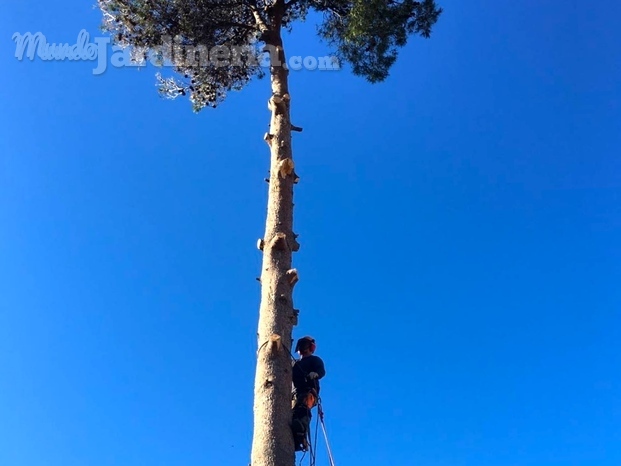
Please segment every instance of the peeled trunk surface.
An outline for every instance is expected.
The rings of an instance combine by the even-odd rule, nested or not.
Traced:
[[[291,358],[290,354],[292,329],[297,319],[292,300],[292,292],[298,273],[292,269],[292,252],[298,248],[293,229],[293,189],[295,173],[293,169],[291,139],[290,100],[288,88],[288,71],[282,66],[270,66],[272,96],[268,104],[272,113],[269,133],[266,137],[271,153],[266,227],[262,242],[263,256],[261,276],[261,299],[258,332],[258,349],[254,396],[254,431],[251,461],[251,466],[293,466],[295,462],[294,446],[290,427],[291,405]],[[284,65],[285,59],[280,33],[276,33],[268,43],[276,52],[279,63]]]

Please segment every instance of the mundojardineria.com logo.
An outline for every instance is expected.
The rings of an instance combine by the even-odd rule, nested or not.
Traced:
[[[111,66],[115,68],[146,66],[150,63],[156,66],[202,66],[217,67],[246,66],[250,65],[266,67],[281,64],[274,61],[279,57],[278,50],[272,50],[268,47],[251,45],[239,46],[217,45],[213,46],[205,45],[192,46],[185,44],[181,37],[164,37],[159,46],[144,50],[138,50],[118,45],[111,45],[111,37],[94,37],[92,42],[89,33],[84,29],[79,32],[75,43],[50,43],[42,32],[14,33],[12,37],[16,45],[15,56],[16,60],[69,61],[92,61],[96,63],[92,71],[93,75],[101,75]],[[284,65],[290,70],[340,70],[340,64],[337,58],[332,56],[291,56]]]

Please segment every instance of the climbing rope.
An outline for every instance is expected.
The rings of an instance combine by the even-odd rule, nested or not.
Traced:
[[[330,466],[335,466],[335,464],[332,452],[328,438],[327,429],[325,425],[324,418],[324,414],[321,402],[318,402],[318,418],[321,422],[322,429],[324,437],[326,444],[326,448],[330,462]]]
[[[309,425],[308,439],[310,452],[310,466],[315,466],[316,462],[316,453],[317,441],[318,427],[319,417],[318,417],[315,424],[315,436],[314,441],[311,442],[311,430]]]
[[[318,435],[318,426],[320,422],[326,444],[326,449],[328,456],[330,466],[335,466],[334,458],[329,441],[324,419],[324,413],[320,399],[317,404],[318,410],[318,415],[315,424],[315,432],[314,439],[310,439],[312,435],[310,429],[307,433],[309,448],[309,460],[310,458],[309,466],[316,466],[317,439]],[[306,455],[305,451],[300,461],[300,466],[301,466],[302,461]]]
[[[305,451],[304,451],[302,456],[299,461],[298,466],[302,466],[302,463],[305,457],[307,452]]]

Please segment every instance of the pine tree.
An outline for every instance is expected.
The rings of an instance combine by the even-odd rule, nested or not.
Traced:
[[[324,17],[318,33],[333,49],[336,57],[351,66],[352,72],[374,83],[385,80],[399,52],[412,34],[428,38],[442,10],[432,0],[98,0],[104,17],[103,28],[111,33],[117,45],[130,47],[137,58],[147,57],[160,63],[171,65],[177,77],[158,77],[162,95],[169,97],[188,96],[195,111],[220,104],[230,90],[241,90],[251,79],[266,74],[261,59],[268,54],[271,91],[268,106],[271,112],[270,128],[265,137],[271,153],[267,219],[264,237],[257,243],[263,254],[260,313],[258,328],[258,347],[254,399],[254,431],[251,466],[294,466],[294,447],[290,428],[291,376],[290,345],[293,327],[297,322],[297,312],[293,306],[292,291],[298,279],[297,272],[292,266],[292,253],[300,249],[293,228],[293,187],[298,181],[292,157],[291,132],[301,130],[290,123],[291,96],[288,87],[288,73],[282,37],[283,31],[290,30],[295,22],[304,20],[310,11],[320,12]]]

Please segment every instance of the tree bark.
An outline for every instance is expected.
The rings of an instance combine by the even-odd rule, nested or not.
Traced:
[[[272,112],[269,132],[265,136],[271,155],[266,227],[263,239],[259,241],[259,247],[263,252],[261,279],[261,298],[258,331],[258,348],[254,395],[254,432],[251,459],[251,466],[293,466],[295,462],[293,439],[290,427],[291,413],[291,359],[290,354],[292,329],[297,320],[297,312],[293,308],[292,291],[297,279],[297,272],[292,267],[292,253],[299,248],[293,229],[293,186],[296,179],[292,158],[290,110],[290,97],[288,87],[288,75],[280,30],[280,17],[276,11],[266,35],[266,43],[271,53],[271,65],[270,70],[272,94],[268,106]]]

